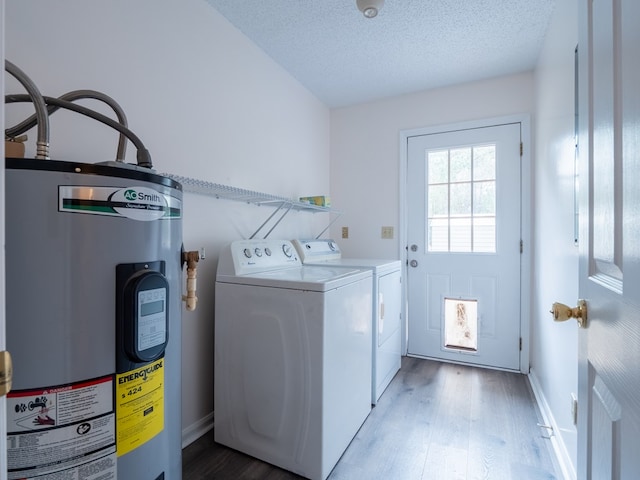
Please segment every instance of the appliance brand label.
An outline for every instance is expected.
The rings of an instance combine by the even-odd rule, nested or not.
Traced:
[[[58,211],[67,212],[124,217],[139,221],[151,221],[161,219],[170,219],[181,218],[182,202],[177,198],[147,187],[133,186],[124,188],[85,186],[59,186],[59,202]]]

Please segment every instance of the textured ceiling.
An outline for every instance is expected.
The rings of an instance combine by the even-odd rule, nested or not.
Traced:
[[[210,4],[329,107],[340,107],[428,89],[532,70],[537,60],[556,0],[387,0],[376,18],[367,19],[358,11],[355,0],[205,0]]]

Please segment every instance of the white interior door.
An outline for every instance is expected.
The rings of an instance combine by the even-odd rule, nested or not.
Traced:
[[[579,104],[580,126],[579,134],[581,199],[580,206],[580,267],[579,294],[587,301],[588,315],[586,328],[579,330],[579,352],[578,479],[639,479],[640,461],[638,442],[640,438],[640,181],[640,58],[637,53],[640,42],[640,3],[636,0],[580,0],[579,79]]]
[[[520,370],[521,329],[520,306],[521,238],[521,123],[499,125],[409,137],[407,148],[407,217],[408,269],[407,273],[408,331],[408,354],[513,370]]]
[[[0,168],[0,244],[3,248],[0,251],[0,351],[5,350],[6,346],[5,337],[5,311],[4,307],[5,303],[5,280],[4,241],[5,237],[4,212],[4,168]],[[6,467],[7,463],[6,456],[6,397],[0,397],[0,480],[6,480]],[[0,33],[0,63],[3,69],[3,74],[0,78],[0,91],[4,93],[4,33]],[[4,16],[5,4],[4,0],[0,0],[0,32],[4,32]],[[0,112],[0,127],[4,132],[4,107]],[[0,158],[4,158],[4,142],[0,148]]]

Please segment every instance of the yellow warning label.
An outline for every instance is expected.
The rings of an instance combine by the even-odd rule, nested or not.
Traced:
[[[164,358],[142,367],[122,374],[116,374],[116,411],[117,455],[121,456],[133,450],[148,441],[163,430],[164,426]]]

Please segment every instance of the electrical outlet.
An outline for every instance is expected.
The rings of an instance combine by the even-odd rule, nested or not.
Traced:
[[[381,238],[384,239],[393,239],[394,233],[394,228],[391,226],[383,226],[381,229]]]
[[[344,239],[348,239],[349,237],[349,228],[345,226],[346,227],[342,227],[342,238]]]
[[[576,395],[573,393],[571,393],[571,412],[572,420],[574,425],[577,425],[578,415],[578,401]]]

